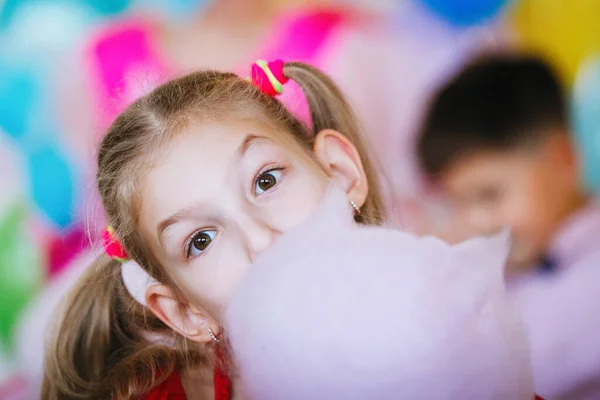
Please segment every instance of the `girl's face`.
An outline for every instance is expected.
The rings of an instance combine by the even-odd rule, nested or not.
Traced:
[[[344,142],[343,136],[333,131],[323,131],[331,138],[319,138],[323,148],[316,155],[325,164],[323,169],[298,143],[260,124],[247,121],[228,125],[215,123],[201,124],[189,128],[166,145],[142,184],[141,196],[140,225],[141,233],[149,242],[155,256],[185,295],[194,314],[205,320],[218,316],[251,263],[281,235],[304,220],[320,202],[330,181],[328,173],[339,179],[358,204],[363,204],[365,199],[351,190],[361,180],[366,185],[361,165],[357,177],[353,177],[354,163],[343,158],[352,158],[353,145]],[[174,325],[169,309],[177,302],[165,286],[155,292],[147,293],[150,304],[156,314]]]

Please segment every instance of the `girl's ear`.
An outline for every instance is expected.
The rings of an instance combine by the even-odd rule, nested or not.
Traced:
[[[316,136],[313,150],[322,167],[325,171],[340,187],[344,188],[349,200],[353,201],[360,207],[365,203],[368,193],[368,184],[366,174],[358,152],[353,143],[345,136],[339,132],[331,129],[321,130]]]
[[[210,332],[218,336],[220,332],[220,327],[209,315],[206,311],[186,303],[179,301],[170,288],[162,284],[158,284],[149,287],[146,291],[146,302],[150,310],[163,322],[173,330],[195,342],[202,343],[209,342],[214,339]]]

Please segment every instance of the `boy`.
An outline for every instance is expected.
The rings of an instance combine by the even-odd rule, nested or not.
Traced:
[[[543,398],[600,399],[600,229],[600,203],[590,197],[580,185],[579,164],[574,141],[569,131],[567,106],[561,86],[554,74],[542,61],[528,57],[499,55],[485,58],[469,66],[437,93],[427,113],[418,142],[418,157],[426,174],[448,199],[458,218],[471,234],[487,234],[509,225],[513,235],[513,244],[506,273],[508,288],[521,312],[530,332],[536,390]]]

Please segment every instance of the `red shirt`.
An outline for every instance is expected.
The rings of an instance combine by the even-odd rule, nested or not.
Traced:
[[[187,398],[178,372],[174,371],[164,382],[155,388],[148,394],[143,397],[142,400],[186,400]],[[220,371],[216,370],[213,377],[215,394],[215,400],[231,400],[231,383],[228,377]]]

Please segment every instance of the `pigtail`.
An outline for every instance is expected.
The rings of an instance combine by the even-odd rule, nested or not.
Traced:
[[[315,134],[325,129],[333,129],[347,136],[357,149],[361,157],[369,184],[370,194],[361,211],[362,216],[369,224],[381,224],[385,219],[385,207],[382,200],[380,183],[371,160],[367,144],[355,116],[340,90],[332,80],[325,74],[312,66],[298,62],[289,62],[284,64],[283,71],[286,77],[296,82],[302,89],[309,105],[312,123],[312,130]]]
[[[161,322],[149,315],[128,295],[120,273],[121,263],[104,255],[94,262],[70,293],[59,321],[55,328],[53,340],[50,344],[46,355],[42,400],[109,399],[137,399],[161,381],[160,377],[167,377],[182,359],[173,347],[150,345],[139,326],[146,326],[149,331],[167,330]]]

